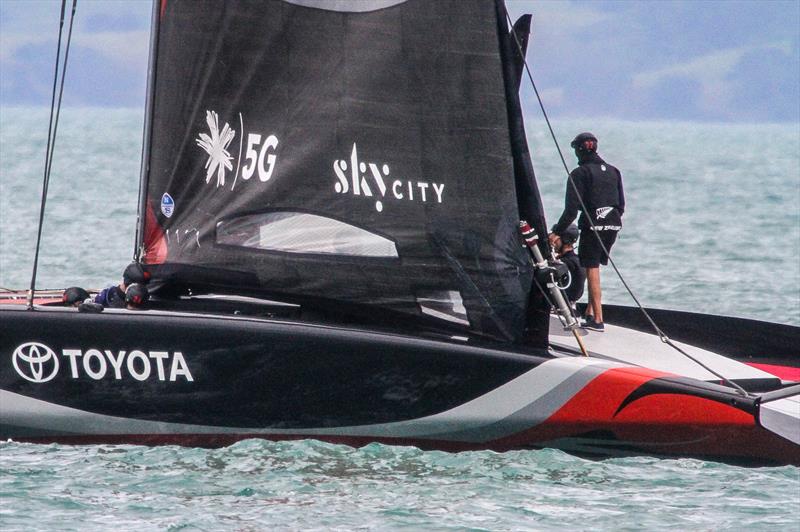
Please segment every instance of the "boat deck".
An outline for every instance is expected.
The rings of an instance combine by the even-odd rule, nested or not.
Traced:
[[[776,377],[786,381],[800,382],[800,368],[785,365],[769,366],[754,364],[742,364],[741,360],[748,353],[741,353],[742,357],[727,358],[731,355],[681,342],[674,342],[692,358],[686,356],[664,342],[655,334],[627,327],[607,323],[604,333],[581,328],[577,330],[591,357],[646,367],[706,381],[719,381],[719,377],[708,371],[706,367],[733,380],[764,381],[765,386],[772,386]],[[326,325],[349,325],[342,317],[308,310],[300,305],[255,297],[206,294],[167,299],[152,299],[150,306],[151,311],[187,314],[209,314],[234,318],[274,319],[318,323]],[[581,354],[572,332],[564,329],[557,317],[553,314],[550,325],[550,338],[551,352],[556,356],[577,356]],[[35,306],[61,307],[61,289],[36,291]],[[27,290],[6,290],[0,293],[0,305],[27,305]],[[482,343],[482,340],[456,334],[442,334],[431,331],[407,330],[399,333],[420,334],[461,342]],[[525,346],[516,346],[515,351],[525,352]],[[99,290],[88,290],[93,296]]]

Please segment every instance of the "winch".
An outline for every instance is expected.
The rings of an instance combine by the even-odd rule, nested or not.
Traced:
[[[566,265],[558,261],[550,262],[544,258],[538,246],[539,236],[527,221],[521,220],[519,224],[521,234],[533,258],[535,282],[541,286],[545,286],[550,295],[550,302],[557,310],[564,324],[564,329],[572,331],[583,354],[589,356],[577,331],[579,324],[572,311],[557,281],[569,272]]]

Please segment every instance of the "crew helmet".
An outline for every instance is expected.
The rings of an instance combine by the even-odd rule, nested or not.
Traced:
[[[150,278],[150,272],[145,271],[141,264],[137,262],[131,262],[124,271],[123,276],[123,282],[125,286],[129,286],[135,283],[146,283]]]
[[[149,299],[149,292],[146,286],[140,283],[134,283],[127,287],[125,294],[125,300],[127,305],[135,307],[141,307],[145,305]]]
[[[579,234],[579,230],[576,224],[572,223],[562,231],[556,233],[562,241],[562,243],[571,245],[578,241]],[[552,231],[554,232],[555,226]]]
[[[598,141],[595,135],[589,132],[584,132],[577,135],[570,144],[573,149],[580,151],[588,151],[595,152],[597,149]]]
[[[73,306],[77,303],[81,303],[85,300],[90,297],[90,294],[84,289],[80,287],[74,286],[66,289],[62,297],[62,302],[69,306]]]

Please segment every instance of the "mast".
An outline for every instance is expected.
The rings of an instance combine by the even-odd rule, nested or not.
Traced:
[[[524,67],[524,56],[527,46],[531,20],[529,15],[523,16],[511,28],[504,0],[495,0],[495,6],[497,17],[498,38],[502,61],[510,144],[513,158],[514,180],[519,219],[527,221],[532,227],[536,234],[548,235],[543,205],[534,170],[526,135],[519,93],[521,74]],[[542,347],[549,345],[550,303],[542,291],[531,286],[530,297],[527,312],[528,343]],[[546,238],[533,240],[533,245],[545,260],[552,255]]]
[[[152,5],[150,41],[148,67],[148,75],[143,132],[142,148],[138,200],[137,217],[133,259],[139,261],[141,255],[144,223],[146,215],[147,182],[149,171],[149,162],[154,101],[157,49],[161,13],[166,4],[164,0],[153,0]]]

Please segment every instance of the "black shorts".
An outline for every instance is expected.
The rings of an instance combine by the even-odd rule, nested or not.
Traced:
[[[581,266],[585,268],[608,264],[608,256],[600,245],[597,237],[592,229],[585,229],[580,231],[580,238],[578,250],[578,254]],[[605,230],[597,232],[604,245],[606,250],[610,253],[612,246],[616,240],[618,231],[614,230]]]

